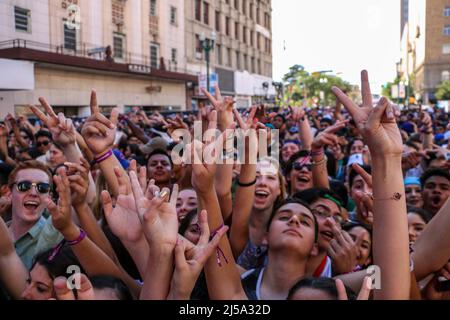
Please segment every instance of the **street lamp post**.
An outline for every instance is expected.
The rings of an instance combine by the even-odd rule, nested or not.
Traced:
[[[205,34],[203,31],[200,36],[200,43],[202,48],[205,52],[205,57],[207,69],[207,90],[209,93],[210,89],[210,69],[209,71],[210,65],[210,51],[213,50],[216,38],[216,33],[212,31],[211,38],[206,38]]]

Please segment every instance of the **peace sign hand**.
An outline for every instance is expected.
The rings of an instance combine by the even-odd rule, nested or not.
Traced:
[[[89,148],[94,154],[95,158],[104,154],[107,150],[112,149],[114,143],[116,131],[116,125],[118,121],[118,115],[119,113],[117,108],[113,108],[111,113],[110,120],[101,114],[98,106],[96,92],[92,90],[90,103],[91,115],[86,121],[82,129],[81,134],[85,140]]]
[[[219,87],[216,83],[215,88],[215,96],[212,96],[209,92],[204,89],[201,90],[207,97],[215,109],[218,113],[218,128],[223,131],[230,126],[233,122],[233,106],[234,102],[233,98],[228,96],[223,99]]]
[[[375,108],[372,105],[372,97],[369,84],[367,71],[363,70],[361,74],[362,99],[364,103],[359,107],[344,93],[338,87],[333,87],[332,91],[345,107],[351,115],[354,120],[357,127],[363,136],[364,140],[371,150],[371,154],[375,156],[382,156],[391,155],[400,156],[402,152],[402,141],[400,133],[395,120],[395,110],[392,104],[385,98],[381,98]]]

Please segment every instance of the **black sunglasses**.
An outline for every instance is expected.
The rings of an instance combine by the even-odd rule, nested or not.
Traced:
[[[300,171],[301,170],[305,167],[310,171],[312,170],[312,164],[304,164],[297,162],[296,161],[293,165],[293,169],[296,170]]]
[[[28,191],[33,187],[31,186],[35,186],[37,191],[41,194],[45,194],[49,193],[50,189],[50,185],[51,184],[42,182],[34,183],[33,183],[29,181],[23,181],[14,183],[16,186],[18,191],[23,193]]]
[[[36,143],[37,147],[44,146],[48,146],[50,143],[50,141],[46,140],[48,141],[38,142]]]

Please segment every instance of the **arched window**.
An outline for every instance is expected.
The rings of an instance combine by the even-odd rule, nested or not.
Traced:
[[[442,70],[441,76],[441,80],[444,81],[449,81],[450,79],[450,72],[448,70],[444,70],[443,72]]]

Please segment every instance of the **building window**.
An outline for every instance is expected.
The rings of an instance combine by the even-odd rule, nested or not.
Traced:
[[[254,4],[252,3],[250,3],[250,7],[249,12],[250,19],[252,19],[253,21],[254,17]]]
[[[156,16],[157,14],[157,0],[150,0],[150,15],[152,16]]]
[[[247,2],[246,0],[242,0],[242,13],[245,15],[247,15]]]
[[[260,24],[260,11],[259,6],[256,10],[256,23],[259,24]]]
[[[227,65],[228,67],[232,67],[232,55],[231,51],[232,52],[230,48],[227,48]]]
[[[76,51],[76,42],[77,44],[76,37],[76,29],[67,27],[67,26],[64,20],[64,48],[70,50]]]
[[[254,73],[255,73],[255,59],[253,56],[251,59],[251,72]]]
[[[151,45],[150,43],[150,59],[151,67],[156,68],[158,67],[158,60],[159,46],[156,44],[152,43]]]
[[[251,31],[250,34],[250,44],[253,48],[254,44],[255,41],[254,40],[255,35],[254,31]]]
[[[177,50],[176,48],[172,48],[171,51],[171,60],[172,62],[176,62],[177,60]]]
[[[239,40],[239,23],[235,22],[235,39]]]
[[[445,26],[444,29],[444,35],[448,36],[449,34],[450,36],[450,26]]]
[[[258,32],[257,34],[257,41],[256,42],[258,51],[260,48],[261,36]]]
[[[201,0],[195,0],[195,18],[197,21],[201,21]]]
[[[220,13],[219,11],[215,11],[215,25],[216,31],[220,32]]]
[[[257,61],[257,72],[258,74],[262,74],[261,69],[261,61],[259,58]]]
[[[172,6],[170,8],[170,22],[172,25],[176,25],[177,23],[177,8]]]
[[[14,7],[15,19],[15,27],[16,31],[21,31],[30,32],[30,10],[21,8],[19,7]]]
[[[247,27],[243,27],[243,41],[246,45],[247,43]]]
[[[202,44],[200,40],[200,37],[197,33],[195,36],[195,51],[197,58],[197,59],[201,59],[202,49]]]
[[[206,2],[204,2],[204,10],[203,15],[204,13],[203,19],[204,23],[208,25],[209,25],[209,4]]]
[[[238,0],[234,0],[234,7],[237,11],[239,8],[239,1]]]
[[[217,44],[216,47],[216,62],[218,65],[222,65],[222,58],[221,45]]]
[[[449,15],[450,17],[450,6],[446,6],[444,10],[444,16],[448,17]]]
[[[245,70],[249,71],[248,64],[248,55],[246,54],[245,53],[243,58],[244,62],[244,70]]]
[[[443,47],[442,53],[445,54],[450,54],[450,44],[444,44]]]
[[[113,37],[113,43],[114,57],[119,59],[123,59],[124,57],[124,36],[120,34],[114,34]]]
[[[228,17],[226,17],[226,28],[225,32],[227,36],[230,36],[230,18]]]
[[[236,51],[236,67],[239,71],[241,69],[241,65],[240,52],[238,51]]]
[[[444,81],[449,81],[450,79],[450,72],[447,70],[443,70],[445,71],[442,71],[441,75],[441,79],[444,83]]]

